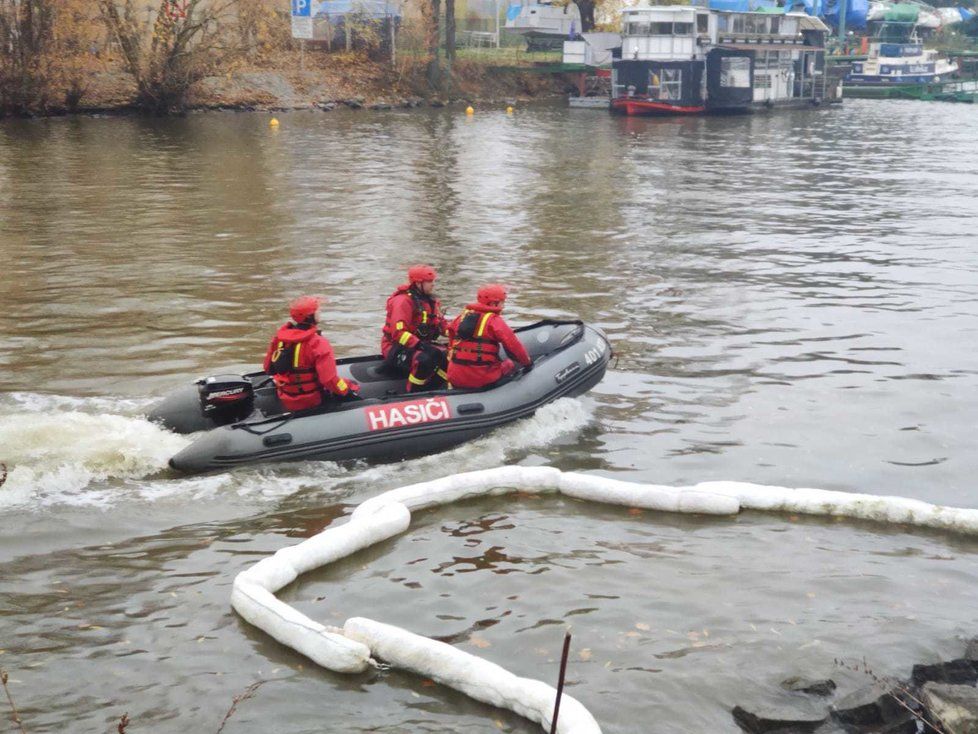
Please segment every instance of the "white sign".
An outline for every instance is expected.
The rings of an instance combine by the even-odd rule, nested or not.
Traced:
[[[313,23],[313,19],[310,17],[292,16],[291,20],[292,24],[292,37],[298,39],[306,39],[311,40],[314,38]]]

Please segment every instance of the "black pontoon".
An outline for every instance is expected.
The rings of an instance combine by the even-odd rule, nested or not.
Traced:
[[[170,460],[171,467],[186,472],[201,472],[260,462],[299,460],[392,460],[443,450],[473,439],[507,423],[532,415],[538,408],[561,397],[582,395],[602,379],[611,355],[610,343],[600,330],[582,322],[548,320],[515,330],[534,362],[532,371],[521,371],[490,387],[477,390],[439,390],[405,394],[405,379],[388,373],[380,356],[337,360],[339,376],[360,382],[362,400],[339,403],[315,412],[285,413],[270,378],[264,372],[208,377],[186,386],[167,397],[148,414],[150,419],[177,433],[206,432]]]

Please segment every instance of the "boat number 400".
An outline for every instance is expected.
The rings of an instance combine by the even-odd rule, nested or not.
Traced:
[[[606,350],[606,345],[604,341],[600,341],[595,347],[587,351],[584,356],[586,364],[590,366],[599,360],[604,354]]]

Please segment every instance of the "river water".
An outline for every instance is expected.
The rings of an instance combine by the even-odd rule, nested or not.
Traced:
[[[126,711],[138,732],[215,732],[233,697],[258,680],[268,681],[234,713],[227,732],[534,732],[536,726],[409,675],[393,672],[346,677],[325,672],[243,623],[228,607],[232,577],[265,554],[314,534],[382,490],[459,471],[514,462],[672,485],[722,479],[904,496],[973,508],[978,404],[978,147],[978,116],[964,106],[892,101],[850,101],[840,108],[727,118],[640,120],[545,105],[505,112],[284,113],[277,131],[259,114],[209,114],[174,120],[74,119],[5,122],[0,127],[0,456],[11,472],[0,492],[0,662],[30,732],[106,731]],[[554,683],[563,628],[575,634],[569,688],[610,732],[735,732],[730,707],[776,701],[778,681],[796,674],[835,677],[844,693],[870,681],[833,661],[863,661],[877,674],[906,675],[913,663],[954,656],[977,630],[978,542],[948,534],[828,519],[756,514],[709,520],[514,495],[419,513],[409,533],[295,583],[282,596],[326,624],[364,615],[443,639],[524,675]],[[340,354],[376,352],[385,297],[416,260],[438,265],[440,295],[453,312],[486,280],[510,284],[510,322],[578,315],[607,330],[620,359],[594,391],[448,454],[381,466],[300,463],[188,478],[167,471],[166,459],[187,443],[141,419],[153,399],[189,379],[226,367],[253,368],[291,297],[310,291],[329,294],[326,331]]]

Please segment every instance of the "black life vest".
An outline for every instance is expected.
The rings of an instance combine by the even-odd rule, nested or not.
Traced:
[[[493,364],[499,362],[499,344],[495,339],[485,338],[484,334],[489,322],[496,314],[492,312],[483,312],[464,310],[456,332],[456,338],[451,347],[450,361],[456,364],[474,366],[481,366]]]
[[[297,397],[321,391],[322,387],[318,379],[315,369],[311,367],[300,367],[300,358],[305,342],[299,341],[293,342],[278,340],[275,351],[271,355],[269,374],[277,378],[275,382],[278,389],[281,393],[291,397]]]
[[[405,293],[411,297],[413,306],[413,329],[412,333],[420,339],[426,341],[433,341],[437,339],[440,333],[437,325],[441,315],[438,300],[432,297],[420,293],[412,287],[405,290],[399,289],[389,297],[387,304],[388,315],[391,310],[390,303],[393,299]],[[385,325],[383,331],[391,341],[396,341],[396,332],[391,330],[390,317]]]
[[[439,314],[437,301],[431,297],[418,294],[412,288],[410,292],[414,304],[415,318],[417,324],[415,333],[421,340],[430,341],[437,339],[439,335],[437,324]]]

